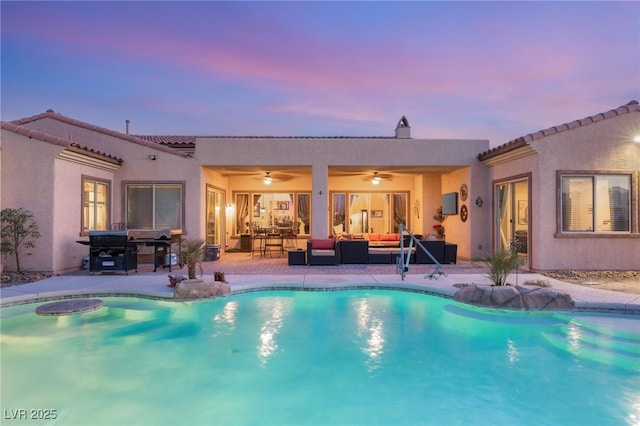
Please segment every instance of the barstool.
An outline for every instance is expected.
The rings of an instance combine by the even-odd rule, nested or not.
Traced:
[[[283,243],[283,251],[292,250],[297,250],[297,236],[294,227],[291,228],[284,230],[282,235]]]
[[[260,256],[264,256],[266,244],[267,233],[266,229],[262,228],[254,228],[253,227],[251,256],[253,257],[255,252],[259,252]]]
[[[275,250],[277,252],[281,255],[283,253],[283,245],[282,234],[279,232],[273,231],[267,233],[265,243],[265,257],[268,251],[270,258]]]

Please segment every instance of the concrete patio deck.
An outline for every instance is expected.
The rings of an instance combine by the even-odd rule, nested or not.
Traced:
[[[454,284],[489,284],[484,265],[461,260],[455,265],[443,265],[441,271],[446,274],[433,279],[426,277],[435,270],[435,265],[411,265],[403,281],[396,271],[396,265],[346,265],[326,266],[288,265],[287,257],[261,258],[252,258],[250,253],[223,253],[220,260],[202,263],[203,279],[213,281],[214,272],[223,272],[232,292],[236,293],[263,289],[339,289],[360,287],[413,289],[450,297],[458,290]],[[90,275],[88,270],[81,270],[31,283],[0,288],[0,306],[4,307],[34,301],[43,301],[74,297],[138,296],[168,299],[173,298],[173,289],[168,286],[168,268],[160,268],[153,273],[153,265],[140,264],[137,272]],[[575,302],[577,309],[584,310],[622,313],[640,315],[640,294],[634,294],[602,290],[563,282],[535,273],[520,271],[517,277],[518,285],[528,281],[546,281],[551,289],[569,294]],[[171,273],[187,276],[186,268],[173,267]],[[514,273],[508,281],[516,284],[516,277]]]

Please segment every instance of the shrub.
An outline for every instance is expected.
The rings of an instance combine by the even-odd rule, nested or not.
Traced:
[[[39,238],[40,234],[33,213],[23,208],[14,209],[10,208],[5,208],[0,212],[1,230],[1,242],[0,251],[3,256],[8,255],[14,255],[16,263],[16,271],[21,272],[20,261],[20,254],[23,248],[32,248],[36,246],[33,240]]]
[[[525,260],[519,257],[518,254],[510,250],[505,250],[493,253],[494,254],[489,253],[485,258],[481,259],[489,268],[488,278],[497,286],[502,286],[506,285],[506,280],[509,274],[524,264]]]

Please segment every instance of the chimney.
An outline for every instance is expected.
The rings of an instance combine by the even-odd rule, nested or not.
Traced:
[[[130,120],[126,119],[128,120],[125,120],[126,126],[125,134],[128,135],[129,135],[129,132]]]
[[[412,137],[411,136],[410,132],[411,128],[406,117],[402,115],[402,117],[399,121],[395,130],[395,137],[401,139],[409,139]]]

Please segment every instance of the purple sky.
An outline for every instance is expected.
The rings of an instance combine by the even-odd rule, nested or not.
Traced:
[[[52,109],[70,117],[122,132],[129,118],[133,134],[323,136],[392,136],[398,119],[407,116],[415,138],[488,138],[494,146],[535,131],[614,108],[640,97],[640,2],[94,2],[1,2],[1,120],[10,121]]]

